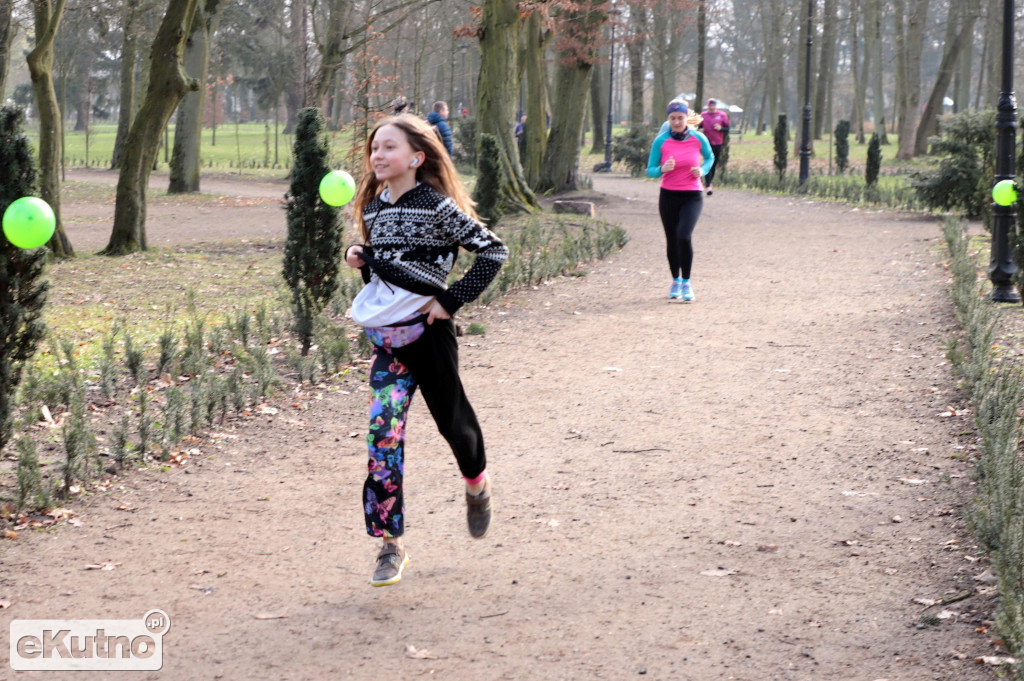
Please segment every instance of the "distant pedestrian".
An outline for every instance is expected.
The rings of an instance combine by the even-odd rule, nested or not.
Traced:
[[[390,106],[394,115],[406,112],[408,106],[408,102],[404,96],[399,96],[393,100]]]
[[[728,133],[730,126],[728,114],[724,111],[718,109],[716,99],[708,99],[706,110],[701,113],[702,123],[698,128],[703,132],[711,146],[715,160],[705,179],[706,190],[709,197],[713,194],[712,184],[717,169],[718,161],[722,154],[724,135]]]
[[[442,101],[438,101],[433,104],[433,109],[426,118],[427,123],[434,127],[450,157],[453,157],[453,145],[451,128],[448,122],[449,114],[449,108],[446,102]]]
[[[514,134],[521,156],[525,146],[525,126],[527,119],[527,115],[523,114],[516,126]]]
[[[674,99],[667,106],[669,130],[655,137],[649,156],[647,173],[650,178],[661,178],[659,210],[666,236],[668,261],[673,280],[669,294],[669,299],[695,300],[690,280],[693,258],[692,235],[703,208],[703,191],[701,177],[711,170],[714,159],[710,144],[705,136],[688,125],[689,108],[684,100]]]

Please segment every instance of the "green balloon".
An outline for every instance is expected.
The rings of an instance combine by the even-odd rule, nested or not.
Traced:
[[[356,191],[356,183],[350,174],[342,170],[335,170],[324,176],[319,185],[319,192],[322,200],[328,205],[337,207],[345,205],[354,198]]]
[[[995,203],[1001,206],[1007,206],[1011,205],[1017,201],[1017,192],[1013,180],[1006,179],[998,182],[994,185],[992,192],[993,199]]]
[[[22,197],[11,203],[3,214],[2,223],[3,232],[9,241],[15,246],[25,249],[33,249],[45,245],[52,237],[55,230],[56,222],[53,210],[44,200],[36,197]]]

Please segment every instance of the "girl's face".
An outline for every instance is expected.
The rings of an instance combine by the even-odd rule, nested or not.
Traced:
[[[425,157],[423,152],[413,150],[404,131],[395,125],[385,125],[377,130],[370,147],[370,164],[377,180],[381,182],[394,180],[407,174],[415,175],[416,169],[422,164]]]
[[[680,112],[674,112],[668,115],[668,119],[671,130],[675,132],[682,132],[686,126],[687,114]]]

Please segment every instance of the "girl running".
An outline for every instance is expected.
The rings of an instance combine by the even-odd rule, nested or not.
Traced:
[[[666,236],[668,261],[673,280],[669,294],[670,299],[694,300],[694,293],[690,280],[693,258],[692,235],[703,206],[703,186],[700,178],[709,172],[714,162],[714,156],[707,138],[688,125],[689,108],[685,101],[674,99],[667,106],[669,129],[656,137],[650,151],[647,174],[653,178],[662,178],[659,202],[659,210]]]
[[[481,223],[449,157],[432,128],[418,117],[403,113],[383,120],[370,135],[365,148],[363,176],[354,201],[354,211],[364,242],[346,249],[346,263],[361,270],[366,285],[352,303],[352,319],[363,327],[374,348],[370,370],[371,399],[368,474],[362,490],[367,534],[384,539],[370,584],[381,587],[399,582],[409,557],[401,540],[405,525],[403,487],[405,428],[408,410],[415,390],[419,387],[439,430],[452,448],[466,485],[467,520],[472,537],[486,536],[491,520],[490,492],[482,432],[459,377],[455,327],[451,318],[461,306],[477,298],[497,274],[509,254],[501,239]],[[449,287],[446,281],[461,247],[476,254],[476,260],[462,278]]]

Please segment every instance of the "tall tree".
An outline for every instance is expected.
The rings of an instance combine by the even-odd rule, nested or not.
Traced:
[[[855,127],[857,143],[865,143],[865,132],[867,75],[870,70],[872,53],[869,36],[869,29],[865,28],[863,49],[864,55],[862,63],[860,59],[861,43],[858,33],[858,24],[861,14],[858,10],[858,0],[852,0],[850,18],[851,48],[852,52],[851,69],[853,80],[853,104],[851,116],[851,121]],[[867,20],[865,12],[865,25]]]
[[[557,87],[552,104],[552,123],[537,191],[563,192],[576,189],[578,185],[579,142],[583,119],[579,103],[585,100],[594,66],[597,61],[602,26],[607,20],[607,3],[603,0],[591,0],[566,5],[558,15],[558,33],[555,44],[557,59],[555,80]]]
[[[590,97],[593,138],[590,154],[603,154],[605,149],[605,130],[609,92],[609,84],[605,69],[596,67],[592,73],[590,81]],[[602,50],[602,56],[607,55],[609,50]]]
[[[628,13],[629,19],[629,32],[625,42],[628,59],[630,79],[630,117],[631,129],[640,128],[644,123],[644,91],[645,79],[644,56],[646,37],[648,32],[647,9],[645,3],[641,0],[630,0]]]
[[[197,7],[193,17],[191,30],[186,42],[184,57],[186,73],[200,84],[200,88],[185,95],[178,109],[172,157],[170,162],[169,193],[187,193],[200,191],[201,175],[201,143],[206,95],[205,86],[209,66],[210,44],[225,4],[219,0],[197,0]]]
[[[937,133],[937,118],[942,109],[944,99],[949,88],[957,63],[967,39],[967,35],[973,32],[980,8],[971,0],[950,0],[944,51],[935,83],[922,113],[915,137],[914,155],[925,155],[928,150],[928,139]]]
[[[13,20],[13,1],[0,2],[0,102],[4,101],[7,81],[11,59],[11,47],[15,31],[15,26]]]
[[[140,0],[126,0],[124,10],[122,24],[122,44],[120,64],[119,108],[114,148],[111,160],[111,169],[120,169],[125,145],[135,115],[136,73],[138,54],[138,27],[140,11]]]
[[[926,18],[929,0],[909,0],[909,13],[904,20],[900,15],[904,12],[904,0],[895,0],[894,7],[897,13],[897,30],[898,34],[896,44],[898,52],[897,68],[901,73],[903,87],[902,92],[897,92],[898,108],[898,145],[897,158],[908,159],[914,156],[915,133],[921,96],[921,67]]]
[[[35,43],[27,58],[39,120],[39,183],[40,195],[53,209],[56,219],[56,229],[48,247],[59,257],[69,257],[74,255],[72,246],[66,235],[60,216],[60,167],[62,148],[61,142],[63,121],[58,104],[53,75],[54,43],[65,10],[65,0],[33,0]]]
[[[113,230],[104,254],[117,255],[147,249],[147,242],[145,229],[146,207],[146,193],[149,178],[159,147],[162,134],[172,114],[185,94],[200,87],[196,80],[188,78],[184,68],[184,54],[185,42],[190,32],[198,0],[169,0],[168,7],[153,42],[150,54],[150,74],[146,96],[132,125],[125,147],[124,157],[117,187]]]
[[[830,101],[834,81],[838,15],[837,8],[837,0],[824,0],[822,15],[821,47],[819,53],[819,65],[817,73],[817,84],[815,89],[814,112],[814,129],[813,134],[815,139],[822,139],[824,129],[830,118],[827,114],[826,103]]]
[[[539,209],[535,195],[526,183],[519,163],[514,134],[515,103],[518,91],[516,55],[522,23],[517,2],[513,0],[484,0],[478,34],[481,54],[481,64],[478,80],[476,103],[478,140],[482,134],[492,134],[498,143],[499,156],[498,165],[500,169],[498,207],[502,214]]]
[[[707,0],[697,0],[697,66],[695,92],[694,110],[698,112],[704,101],[705,77],[705,70],[707,35]]]
[[[545,61],[547,47],[553,36],[544,7],[540,6],[533,9],[526,18],[524,28],[524,48],[522,52],[525,80],[525,111],[527,118],[524,134],[525,139],[520,157],[524,177],[529,187],[534,188],[538,186],[547,143],[547,130],[546,121],[549,99],[549,93],[547,70]]]
[[[865,28],[866,48],[871,55],[870,70],[870,79],[873,96],[873,118],[875,133],[878,137],[879,144],[885,145],[889,144],[886,130],[885,113],[885,98],[883,70],[882,9],[880,0],[866,0],[865,9]],[[859,143],[865,141],[858,138]]]

